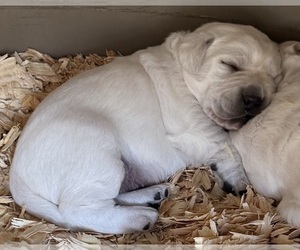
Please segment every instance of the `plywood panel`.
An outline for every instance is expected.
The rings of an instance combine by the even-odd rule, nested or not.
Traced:
[[[244,7],[240,6],[236,7],[204,6],[157,6],[147,7],[143,6],[87,7],[5,7],[1,6],[0,11],[0,53],[12,52],[16,50],[21,51],[31,47],[50,54],[55,57],[77,53],[104,53],[106,49],[118,50],[123,54],[129,54],[136,50],[161,43],[170,32],[181,30],[194,29],[203,23],[213,21],[220,21],[240,23],[253,25],[265,32],[273,39],[280,42],[289,39],[295,39],[300,40],[300,6],[295,7],[269,6]]]

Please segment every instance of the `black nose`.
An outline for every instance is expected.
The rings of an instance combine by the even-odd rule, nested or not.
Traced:
[[[242,90],[242,99],[244,106],[244,110],[247,112],[254,112],[259,110],[263,103],[262,91],[260,87],[252,86],[250,86]]]
[[[263,99],[260,97],[248,95],[243,95],[244,109],[245,111],[249,112],[258,110],[261,107]]]

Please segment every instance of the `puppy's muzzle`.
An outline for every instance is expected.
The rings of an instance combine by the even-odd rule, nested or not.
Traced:
[[[262,88],[259,86],[251,85],[242,89],[242,94],[241,92],[243,105],[244,107],[244,111],[248,114],[253,116],[259,113],[260,112],[264,102],[264,98]]]

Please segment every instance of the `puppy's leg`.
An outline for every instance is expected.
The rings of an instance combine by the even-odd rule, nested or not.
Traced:
[[[10,183],[12,194],[19,205],[24,205],[29,212],[39,217],[44,218],[59,225],[76,230],[80,229],[91,230],[104,233],[126,233],[145,230],[151,228],[158,218],[158,212],[153,208],[142,206],[119,206],[114,199],[118,196],[125,174],[125,168],[121,158],[121,152],[110,125],[89,123],[91,126],[83,133],[68,133],[68,126],[60,127],[64,138],[58,142],[54,141],[55,145],[61,146],[49,154],[43,143],[37,140],[44,136],[36,137],[35,146],[40,154],[38,158],[34,155],[29,159],[36,168],[29,164],[24,175],[23,167],[17,160],[12,168],[10,178]],[[72,126],[73,131],[82,131],[83,124],[77,123]],[[27,172],[34,172],[36,177],[29,180],[25,177]],[[29,153],[26,148],[33,149],[22,144],[24,149],[18,157]],[[49,139],[51,146],[54,142]],[[55,165],[51,160],[55,159]],[[61,137],[53,137],[61,139]]]
[[[102,156],[95,162],[101,162],[102,165],[106,165],[105,172],[95,164],[94,166],[89,166],[90,173],[76,185],[74,182],[64,193],[59,203],[59,210],[68,227],[75,230],[80,229],[91,230],[104,233],[128,233],[146,230],[153,227],[158,218],[158,212],[154,209],[149,207],[120,205],[116,203],[115,198],[118,196],[121,184],[124,177],[124,165],[120,158],[118,152],[102,151],[97,154]],[[97,175],[92,173],[97,171]]]
[[[163,200],[168,197],[168,196],[170,192],[170,184],[158,184],[160,185],[156,185],[140,189],[125,193],[119,194],[115,199],[116,203],[122,205],[145,205],[158,204]]]
[[[67,201],[61,203],[60,210],[68,227],[73,230],[91,230],[104,233],[112,233],[116,234],[131,233],[133,232],[147,230],[153,227],[158,218],[158,212],[154,208],[142,206],[118,206],[112,198],[111,200],[101,201],[88,204],[73,204]]]
[[[116,234],[147,230],[153,227],[158,218],[158,211],[152,208],[143,206],[121,206],[117,204],[113,198],[117,196],[122,176],[122,171],[114,172],[114,178],[106,181],[112,184],[110,185],[103,184],[104,180],[98,184],[96,179],[81,180],[66,190],[62,191],[64,195],[60,198],[59,204],[55,204],[39,194],[37,194],[38,190],[32,190],[13,172],[14,185],[11,185],[14,196],[18,199],[18,204],[26,206],[28,212],[59,225],[75,230],[91,230],[104,233],[114,233]],[[160,189],[155,189],[156,192],[162,192],[166,190],[162,185]],[[16,185],[22,185],[17,187]]]
[[[216,178],[216,180],[220,186],[225,192],[239,194],[241,195],[246,189],[246,187],[249,182],[242,165],[242,161],[240,156],[230,141],[227,141],[220,149],[212,161],[210,165],[213,172]]]

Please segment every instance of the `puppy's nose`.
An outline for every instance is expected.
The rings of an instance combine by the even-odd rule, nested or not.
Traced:
[[[249,112],[254,111],[260,108],[262,104],[262,100],[261,97],[254,96],[248,95],[244,95],[243,97],[244,107],[245,111]]]
[[[260,88],[258,87],[250,86],[242,90],[242,98],[244,106],[244,110],[247,112],[254,112],[258,110],[262,105],[263,101],[262,92]]]

